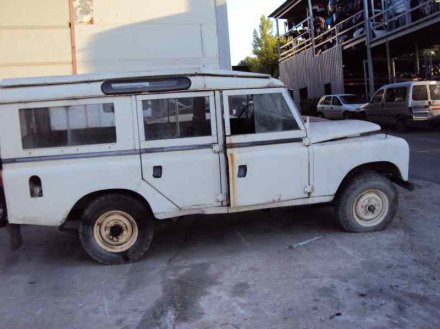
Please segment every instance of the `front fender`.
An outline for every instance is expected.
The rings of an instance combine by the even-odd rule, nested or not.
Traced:
[[[363,165],[379,163],[387,163],[397,168],[401,180],[405,182],[408,181],[409,165],[409,146],[405,140],[393,136],[382,134],[343,139],[311,145],[311,179],[314,187],[313,192],[313,196],[326,196],[335,195],[344,178],[354,169]]]

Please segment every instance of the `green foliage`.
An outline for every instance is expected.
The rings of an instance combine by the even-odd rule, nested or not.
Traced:
[[[268,18],[263,15],[260,19],[259,29],[254,29],[252,46],[253,48],[253,57],[249,56],[242,60],[239,65],[245,65],[249,67],[252,72],[266,73],[276,77],[279,75],[278,50],[278,45],[277,38],[274,34],[273,22]]]

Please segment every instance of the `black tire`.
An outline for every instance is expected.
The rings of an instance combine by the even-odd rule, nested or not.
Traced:
[[[398,196],[397,191],[394,185],[388,178],[373,171],[366,171],[354,177],[342,187],[337,196],[335,207],[337,218],[341,226],[348,232],[362,233],[383,230],[391,223],[397,211],[398,203]],[[378,213],[377,218],[372,220],[360,218],[357,211],[360,207],[367,216],[374,216],[374,213],[377,209]],[[379,207],[376,203],[389,206]],[[368,201],[363,209],[364,201]],[[376,197],[371,192],[378,193]],[[367,198],[372,194],[372,198]],[[372,205],[374,209],[369,209]]]
[[[322,118],[324,118],[324,114],[322,112],[318,112],[317,115],[317,117]]]
[[[3,191],[0,187],[0,227],[5,227],[7,224],[6,204]]]
[[[343,115],[343,119],[345,120],[350,119],[351,115],[350,117],[350,113],[346,112],[344,112]]]
[[[79,235],[82,246],[89,255],[99,263],[107,265],[114,265],[134,262],[140,259],[150,247],[153,238],[154,226],[154,221],[152,215],[142,202],[132,197],[119,194],[110,194],[96,198],[85,210],[82,216],[80,224]],[[103,247],[104,241],[101,234],[96,234],[96,230],[101,231],[101,225],[96,222],[111,213],[125,214],[132,221],[134,220],[136,225],[132,226],[137,228],[137,235],[131,234],[131,243],[126,246],[126,250],[111,252]],[[117,224],[113,226],[109,224],[110,230],[117,228],[118,233],[118,237],[125,234],[128,230],[124,230],[121,225]]]
[[[409,131],[409,128],[407,124],[406,119],[402,117],[398,117],[396,120],[396,122],[395,127],[397,132],[401,133],[405,133]]]
[[[360,112],[358,117],[359,117],[360,120],[367,121],[367,118],[366,113],[362,111],[363,112]]]

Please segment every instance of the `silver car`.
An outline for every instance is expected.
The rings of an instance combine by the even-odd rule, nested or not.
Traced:
[[[336,95],[326,95],[322,97],[318,103],[317,108],[317,115],[324,118],[331,119],[343,119],[358,118],[362,119],[365,118],[364,113],[362,108],[365,104],[367,102],[360,97],[360,96],[352,94],[338,94]]]
[[[406,82],[386,85],[379,89],[368,104],[363,106],[368,120],[379,124],[395,126],[397,131],[404,132],[408,130],[408,127],[417,123],[429,123],[440,122],[440,82],[436,81],[419,81],[415,82]]]

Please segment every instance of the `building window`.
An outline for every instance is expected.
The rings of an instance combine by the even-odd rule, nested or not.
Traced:
[[[298,125],[286,101],[281,93],[276,93],[272,94],[256,94],[229,96],[229,110],[231,134],[235,135],[261,133],[289,131],[299,129]]]
[[[331,83],[326,83],[324,86],[326,96],[327,95],[328,95],[332,94],[332,90]]]
[[[112,103],[96,104],[78,105],[21,109],[19,111],[22,141],[22,145],[23,149],[28,149],[58,147],[116,143],[115,111],[113,102]]]
[[[203,136],[211,136],[210,97],[187,97],[185,98],[174,98],[166,99],[146,100],[142,101],[145,132],[145,140],[157,140],[196,137]]]
[[[302,87],[299,91],[300,97],[301,102],[303,100],[307,100],[308,98],[308,91],[307,87],[303,88]]]

